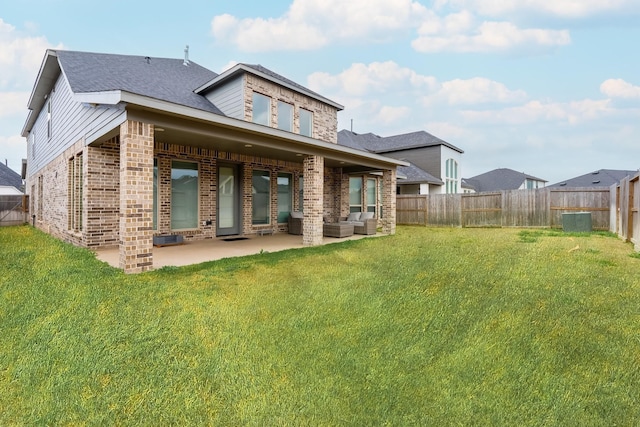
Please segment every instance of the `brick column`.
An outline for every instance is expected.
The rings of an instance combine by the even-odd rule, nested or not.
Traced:
[[[304,169],[304,195],[303,208],[304,212],[303,227],[303,244],[309,246],[318,245],[322,244],[323,238],[323,206],[324,184],[324,157],[318,156],[306,156],[303,163]]]
[[[396,224],[396,169],[383,171],[383,208],[382,229],[383,233],[391,235],[395,234]]]
[[[120,126],[120,213],[119,217],[120,257],[119,266],[127,273],[137,273],[150,270],[153,266],[152,247],[153,229],[153,164],[154,142],[154,125],[128,120]]]

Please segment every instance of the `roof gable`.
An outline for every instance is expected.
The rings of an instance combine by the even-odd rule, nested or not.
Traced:
[[[251,64],[239,63],[195,89],[195,93],[200,94],[204,94],[216,87],[222,85],[228,80],[240,74],[249,73],[267,80],[278,85],[282,86],[310,97],[325,104],[332,106],[339,111],[344,109],[343,106],[293,81],[258,64]]]

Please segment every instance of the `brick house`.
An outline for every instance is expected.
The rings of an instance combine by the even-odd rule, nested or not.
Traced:
[[[344,107],[261,66],[239,64],[219,75],[185,58],[176,59],[52,50],[46,52],[28,103],[29,113],[22,132],[28,144],[26,192],[30,197],[30,210],[37,227],[63,240],[87,248],[119,247],[120,267],[129,273],[153,269],[153,236],[182,235],[185,241],[254,234],[263,230],[286,233],[289,211],[304,211],[303,244],[321,244],[323,219],[336,219],[356,209],[374,210],[384,233],[395,233],[395,203],[396,167],[407,164],[391,158],[337,144],[337,113]]]

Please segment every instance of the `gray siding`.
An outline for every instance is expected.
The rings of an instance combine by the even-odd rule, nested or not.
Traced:
[[[244,98],[243,94],[244,82],[244,75],[235,78],[216,88],[204,96],[227,116],[238,119],[244,120]]]
[[[441,172],[441,146],[434,146],[384,153],[384,155],[394,158],[408,161],[412,163],[435,177],[442,180],[443,178]]]
[[[28,174],[32,175],[54,159],[75,143],[88,135],[92,135],[98,130],[109,124],[117,123],[120,116],[123,120],[125,116],[125,111],[117,107],[109,107],[101,106],[93,107],[74,101],[72,92],[64,76],[60,75],[55,85],[54,90],[49,96],[52,104],[51,115],[51,124],[52,130],[50,138],[47,133],[47,102],[39,113],[29,138],[28,163]]]

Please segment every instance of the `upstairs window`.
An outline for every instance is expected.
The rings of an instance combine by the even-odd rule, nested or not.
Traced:
[[[445,176],[446,188],[446,194],[454,194],[458,192],[458,166],[457,162],[453,159],[446,159],[446,172]]]
[[[52,111],[51,98],[49,98],[47,102],[47,137],[51,139],[52,131],[52,122],[51,124],[52,118]]]
[[[299,110],[300,130],[300,134],[304,136],[312,137],[313,123],[313,112],[300,108]]]
[[[280,101],[278,101],[278,107],[277,105],[278,115],[277,126],[279,129],[291,132],[293,131],[293,105]]]
[[[266,126],[270,126],[270,98],[261,94],[253,92],[252,104],[252,121],[257,124],[265,125]]]

